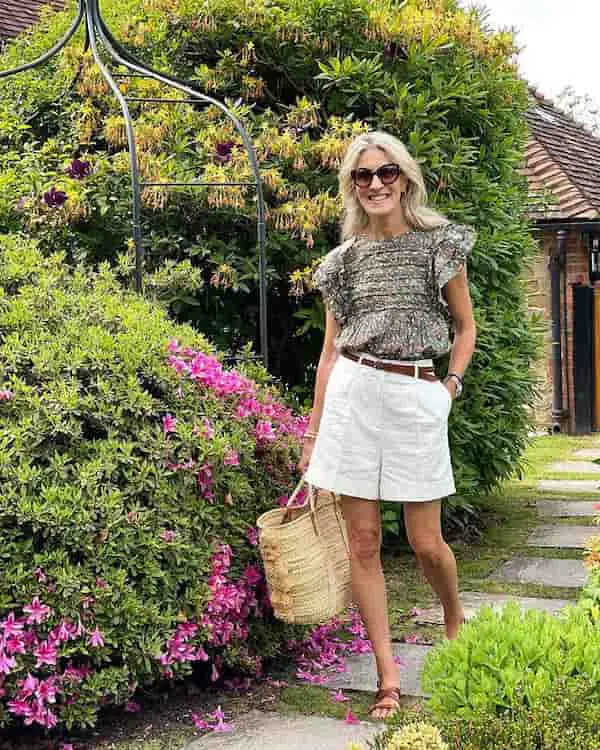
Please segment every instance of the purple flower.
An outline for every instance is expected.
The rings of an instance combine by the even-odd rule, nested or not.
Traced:
[[[23,609],[24,613],[28,614],[26,622],[30,625],[43,623],[50,615],[52,611],[51,608],[40,603],[39,597],[35,596],[29,605],[24,606]]]
[[[249,528],[247,532],[247,538],[249,542],[252,546],[257,546],[258,544],[258,529],[256,528]]]
[[[91,171],[91,164],[87,161],[83,161],[77,158],[72,161],[67,170],[70,177],[74,179],[80,180],[89,175]]]
[[[160,538],[164,541],[168,543],[173,542],[177,535],[175,531],[167,529],[166,529],[160,534]]]
[[[51,644],[47,641],[42,641],[34,651],[34,655],[37,659],[36,668],[39,668],[45,664],[52,666],[56,665],[58,653],[54,645]]]
[[[137,712],[141,711],[141,707],[136,701],[130,700],[126,705],[125,707],[125,711],[131,713],[137,713]]]
[[[88,640],[89,645],[95,648],[104,646],[104,636],[97,626],[94,631],[90,632]]]
[[[58,189],[53,185],[48,192],[44,193],[43,198],[47,206],[51,208],[59,207],[63,206],[68,199],[67,194],[63,191]]]
[[[217,160],[225,162],[231,160],[232,150],[235,145],[234,141],[227,141],[216,144],[216,156]]]
[[[162,420],[163,426],[163,430],[165,435],[176,431],[177,424],[176,419],[170,414],[165,415]]]
[[[224,466],[231,466],[236,467],[240,465],[239,455],[236,450],[231,449],[225,454],[224,461]]]
[[[268,420],[259,420],[256,425],[255,430],[255,434],[256,440],[260,443],[268,443],[276,441],[276,435],[272,423]]]
[[[338,689],[337,691],[331,691],[332,700],[335,702],[344,702],[349,700],[349,698],[343,694],[342,690]]]
[[[192,720],[194,724],[197,728],[202,730],[207,729],[211,729],[212,725],[195,713],[192,713]]]
[[[0,674],[9,674],[17,665],[16,660],[13,656],[9,656],[5,654],[3,650],[0,650]]]

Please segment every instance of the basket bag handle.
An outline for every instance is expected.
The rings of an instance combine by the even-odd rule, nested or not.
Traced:
[[[285,507],[286,509],[282,517],[281,524],[285,523],[289,520],[292,510],[306,507],[308,503],[310,506],[310,513],[315,533],[319,536],[319,531],[316,522],[316,515],[315,513],[318,494],[315,487],[307,482],[303,476],[288,500]],[[347,553],[350,555],[350,549],[343,530],[344,526],[344,520],[339,516],[338,505],[333,492],[328,493],[333,497],[334,501],[333,506],[336,517],[342,536]],[[291,506],[305,483],[308,488],[308,500],[301,505],[295,506]]]

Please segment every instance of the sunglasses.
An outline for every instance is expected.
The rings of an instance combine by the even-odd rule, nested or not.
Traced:
[[[377,170],[371,170],[367,168],[360,168],[351,171],[351,177],[355,185],[363,188],[370,187],[375,174],[383,185],[389,185],[395,182],[400,176],[401,170],[398,164],[392,163],[382,164]]]

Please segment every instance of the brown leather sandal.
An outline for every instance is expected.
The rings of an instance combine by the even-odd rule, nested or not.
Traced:
[[[381,688],[378,684],[378,689],[376,693],[374,702],[369,709],[369,714],[373,713],[375,710],[379,709],[389,712],[385,718],[390,717],[400,709],[401,705],[401,691],[399,687]],[[396,705],[389,705],[389,699],[393,700]]]

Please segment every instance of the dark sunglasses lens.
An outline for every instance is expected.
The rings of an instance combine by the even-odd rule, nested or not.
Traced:
[[[367,187],[371,184],[373,176],[373,172],[370,170],[365,168],[354,170],[353,176],[355,184],[361,187]]]
[[[392,183],[399,177],[400,171],[399,165],[391,164],[389,165],[384,165],[377,170],[377,174],[382,183],[387,185]]]

